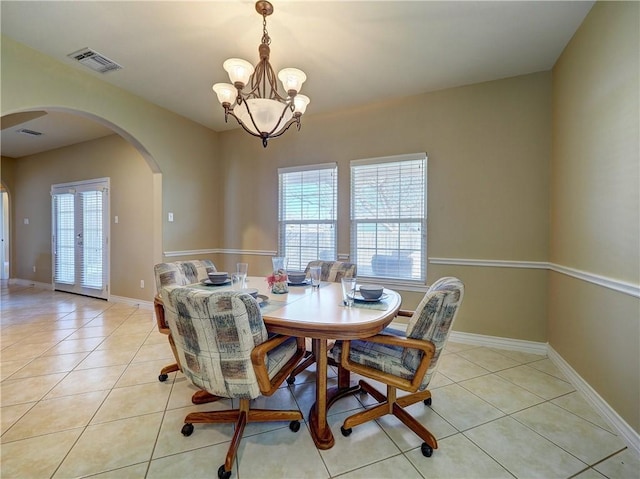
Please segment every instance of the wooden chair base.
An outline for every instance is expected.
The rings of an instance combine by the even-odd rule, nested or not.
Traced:
[[[292,421],[289,426],[292,431],[297,432],[300,426],[299,421],[303,419],[302,413],[297,410],[278,410],[250,409],[250,400],[246,399],[240,399],[240,404],[238,409],[230,410],[203,412],[196,412],[188,414],[185,419],[185,424],[182,431],[183,435],[188,436],[193,432],[193,423],[235,423],[235,428],[233,437],[226,456],[225,461],[218,471],[218,476],[221,478],[229,477],[246,424],[250,422]]]
[[[291,385],[295,383],[295,377],[316,362],[316,359],[314,355],[310,350],[305,353],[305,358],[291,373],[287,379],[287,383]]]
[[[403,409],[419,401],[424,401],[429,405],[431,398],[431,392],[428,390],[418,392],[398,398],[396,396],[396,388],[392,386],[387,386],[387,395],[386,397],[376,389],[365,381],[360,379],[359,384],[361,389],[369,394],[379,402],[378,405],[346,418],[343,424],[342,429],[343,434],[349,435],[353,427],[378,418],[388,414],[393,414],[433,449],[438,449],[437,441],[431,432],[412,416]]]
[[[219,396],[213,395],[204,390],[200,390],[192,395],[192,403],[197,405],[202,404],[214,402],[224,398]]]
[[[168,374],[172,373],[173,372],[179,371],[180,369],[177,363],[173,363],[162,368],[160,374],[158,378],[160,382],[165,382],[168,378]]]

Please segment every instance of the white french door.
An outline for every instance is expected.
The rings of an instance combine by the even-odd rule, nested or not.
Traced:
[[[52,248],[54,289],[74,293],[105,299],[108,299],[109,262],[109,241],[109,177],[93,180],[53,185],[51,190],[52,200]]]

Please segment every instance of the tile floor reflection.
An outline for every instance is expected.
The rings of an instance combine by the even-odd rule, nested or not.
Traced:
[[[180,373],[172,373],[166,382],[158,382],[159,369],[173,360],[166,337],[157,332],[152,310],[24,286],[1,283],[0,360],[1,478],[10,479],[92,477],[97,478],[215,478],[233,434],[232,425],[196,425],[194,435],[184,438],[179,431],[188,412],[231,407],[231,400],[196,406],[189,401],[195,389]],[[431,458],[422,457],[419,439],[392,416],[359,426],[345,439],[338,430],[345,417],[373,402],[366,394],[342,399],[329,411],[329,422],[337,442],[331,450],[316,450],[306,424],[294,435],[285,423],[250,424],[245,431],[232,477],[240,479],[265,478],[521,478],[638,478],[640,463],[604,419],[599,416],[545,356],[449,342],[439,371],[432,381],[433,403],[431,409],[420,403],[410,406],[410,412],[433,431],[440,445]],[[263,407],[300,407],[306,419],[314,397],[313,367],[298,377],[295,386],[284,386],[272,397],[258,399]],[[330,371],[330,386],[335,384],[335,371]]]

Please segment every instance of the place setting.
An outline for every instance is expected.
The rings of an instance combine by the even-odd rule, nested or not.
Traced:
[[[387,305],[383,302],[388,296],[384,291],[384,287],[380,285],[361,285],[357,288],[356,278],[350,277],[341,279],[343,299],[343,305],[346,307],[356,306],[354,307],[362,307],[370,309],[386,309]]]
[[[303,271],[292,271],[287,271],[288,281],[289,286],[306,286],[310,284],[310,280],[306,278],[306,273]]]
[[[227,285],[231,283],[231,281],[229,277],[228,272],[208,272],[208,278],[201,281],[201,284],[208,286],[223,286]]]

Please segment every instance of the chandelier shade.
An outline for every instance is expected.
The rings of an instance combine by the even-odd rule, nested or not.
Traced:
[[[225,113],[225,123],[232,116],[245,131],[262,139],[263,146],[266,147],[269,139],[280,136],[294,124],[300,129],[300,119],[310,102],[309,97],[299,94],[303,84],[307,78],[304,72],[295,68],[284,68],[276,75],[269,61],[271,41],[266,28],[266,16],[273,14],[273,6],[267,1],[262,0],[255,3],[256,11],[263,16],[263,34],[261,43],[258,48],[260,59],[255,67],[245,59],[231,58],[222,63],[231,83],[216,83],[212,87]],[[278,93],[278,78],[282,84],[285,94]]]

